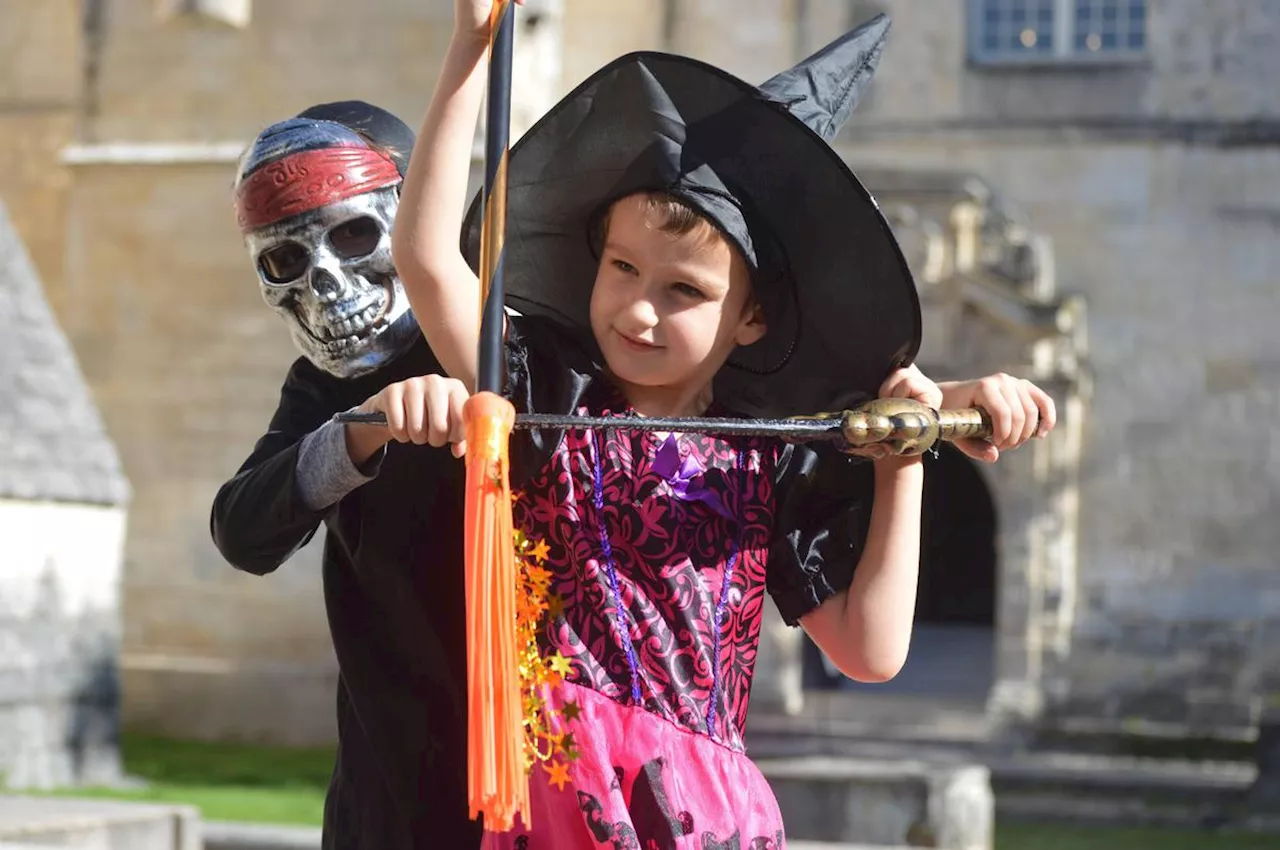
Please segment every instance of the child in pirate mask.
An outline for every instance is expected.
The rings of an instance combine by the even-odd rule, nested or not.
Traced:
[[[268,430],[236,475],[218,490],[210,523],[215,544],[234,567],[260,575],[274,571],[326,524],[323,564],[326,607],[340,671],[337,705],[338,755],[325,808],[323,846],[328,850],[413,850],[476,847],[480,826],[469,819],[465,797],[465,608],[461,569],[462,469],[447,450],[397,444],[370,448],[355,463],[348,450],[346,429],[330,419],[380,393],[413,394],[432,380],[417,377],[441,370],[411,314],[390,256],[390,231],[414,135],[393,115],[363,102],[323,104],[263,130],[243,158],[236,181],[236,211],[268,304],[280,313],[302,355],[289,371]],[[399,443],[426,442],[426,428],[405,426],[395,435]]]
[[[521,412],[614,416],[617,428],[515,433],[510,452],[517,527],[544,545],[554,604],[540,634],[540,652],[565,667],[564,680],[546,696],[562,754],[531,775],[531,823],[485,835],[485,848],[710,847],[779,848],[785,841],[780,813],[767,783],[743,752],[743,731],[766,594],[849,676],[868,682],[892,678],[906,659],[915,603],[923,468],[919,457],[882,456],[869,463],[832,451],[750,437],[721,438],[627,430],[637,416],[782,416],[839,410],[878,395],[916,398],[932,407],[984,405],[997,421],[992,444],[966,448],[988,458],[1053,427],[1053,405],[1039,389],[1011,378],[938,386],[910,365],[919,345],[921,320],[915,287],[894,238],[874,202],[828,144],[867,85],[889,26],[880,17],[759,88],[692,60],[653,53],[625,56],[590,77],[536,124],[510,152],[505,263],[509,302],[506,393]],[[474,386],[478,343],[478,210],[461,220],[472,135],[483,91],[490,2],[458,0],[455,35],[407,177],[392,247],[415,314],[451,379]],[[441,380],[420,414],[455,440],[461,432],[452,391]]]

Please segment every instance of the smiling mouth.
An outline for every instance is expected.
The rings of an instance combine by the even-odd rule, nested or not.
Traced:
[[[662,347],[655,344],[636,339],[624,333],[614,330],[614,332],[623,342],[627,346],[638,351],[658,351]]]
[[[326,310],[321,323],[317,327],[310,324],[296,303],[293,310],[299,324],[313,340],[331,354],[340,355],[377,337],[390,325],[387,317],[393,301],[390,282],[385,280],[378,280],[374,293],[353,307]]]

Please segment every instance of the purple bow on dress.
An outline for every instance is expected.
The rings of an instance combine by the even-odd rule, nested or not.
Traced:
[[[692,454],[681,458],[678,438],[672,433],[663,443],[655,455],[652,468],[663,480],[670,495],[678,500],[702,502],[718,514],[732,521],[735,517],[724,504],[717,492],[707,486],[705,479],[706,470]]]

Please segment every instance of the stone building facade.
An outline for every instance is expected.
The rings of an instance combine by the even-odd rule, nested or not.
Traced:
[[[1112,4],[1123,14],[1135,4],[1145,12],[1145,46],[1139,51],[984,64],[971,47],[976,14],[998,4],[881,4],[896,16],[894,48],[887,51],[875,99],[843,141],[851,159],[865,167],[944,168],[980,174],[1053,242],[1056,285],[1088,300],[1088,361],[1093,380],[1074,490],[1061,496],[1079,518],[1075,540],[1027,537],[1026,575],[1017,578],[1017,551],[1001,540],[1001,616],[1032,612],[1025,624],[1001,622],[998,665],[1010,670],[1006,644],[1024,637],[1028,669],[1038,669],[1026,708],[1043,723],[1065,729],[1249,737],[1275,687],[1278,578],[1276,508],[1280,500],[1278,339],[1268,330],[1280,317],[1274,274],[1280,263],[1276,234],[1280,180],[1280,93],[1266,81],[1274,78],[1280,39],[1280,4],[1246,2]],[[1028,527],[1051,526],[1061,518],[1036,510]],[[1055,548],[1075,548],[1075,558],[1054,559]],[[1020,519],[1006,511],[1001,525]]]
[[[1280,267],[1280,88],[1280,4],[1254,1],[884,0],[530,0],[521,32],[518,126],[602,63],[632,49],[664,48],[701,57],[757,82],[877,10],[895,19],[877,83],[838,144],[895,219],[920,280],[930,320],[923,364],[940,377],[1002,369],[1032,375],[1053,389],[1064,418],[1059,433],[987,470],[953,464],[971,488],[950,503],[990,503],[987,540],[972,540],[975,561],[925,569],[930,606],[964,593],[985,613],[994,658],[985,700],[991,719],[1060,729],[1251,737],[1277,670],[1280,443],[1280,349],[1273,270]],[[267,420],[293,350],[274,316],[262,306],[230,215],[229,186],[236,156],[258,128],[316,102],[362,96],[415,121],[425,107],[449,32],[450,2],[379,0],[355,14],[336,0],[86,0],[17,0],[0,10],[0,136],[19,164],[0,174],[0,190],[29,246],[136,488],[127,547],[124,678],[127,718],[171,733],[308,741],[330,736],[332,675],[314,552],[306,551],[268,580],[234,574],[208,541],[207,509],[214,490],[238,465]]]

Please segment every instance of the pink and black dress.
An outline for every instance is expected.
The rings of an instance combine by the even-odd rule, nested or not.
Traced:
[[[848,585],[860,551],[866,488],[865,466],[842,456],[762,439],[645,433],[625,429],[631,412],[588,352],[545,320],[515,318],[508,327],[509,394],[519,410],[618,416],[619,429],[515,433],[512,444],[516,526],[550,546],[551,592],[565,599],[564,612],[546,624],[540,649],[569,658],[573,670],[551,699],[577,705],[571,731],[579,753],[562,788],[548,782],[546,772],[535,770],[531,782],[533,829],[485,835],[488,850],[592,850],[596,848],[773,850],[785,846],[782,820],[770,787],[744,753],[743,732],[766,592],[791,624]]]

